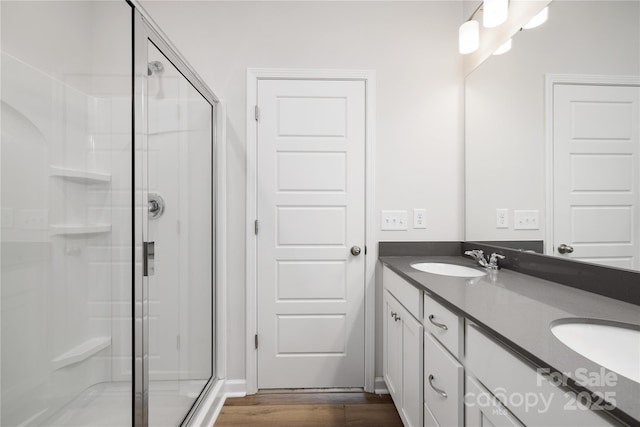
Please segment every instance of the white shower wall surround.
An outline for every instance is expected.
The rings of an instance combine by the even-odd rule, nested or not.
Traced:
[[[206,236],[213,236],[212,188],[213,108],[178,71],[165,77],[163,93],[154,92],[156,82],[149,81],[148,151],[134,149],[132,114],[131,64],[124,63],[99,73],[90,58],[79,56],[77,71],[58,70],[55,59],[35,64],[44,48],[15,42],[22,38],[17,26],[5,24],[11,20],[27,17],[42,22],[55,2],[2,2],[2,77],[1,236],[1,394],[0,426],[134,425],[134,324],[134,277],[142,276],[142,265],[134,265],[134,259],[141,259],[141,249],[134,253],[133,215],[146,213],[146,191],[159,191],[170,202],[164,222],[153,223],[157,234],[157,274],[145,298],[148,302],[148,365],[149,420],[135,425],[179,425],[210,378],[214,378],[212,292],[213,264],[212,242]],[[131,18],[130,5],[88,2],[60,5],[73,19],[103,10],[112,17]],[[133,164],[148,155],[148,188],[134,187]],[[163,56],[167,68],[174,66]]]
[[[3,172],[2,209],[14,218],[11,224],[3,221],[2,321],[3,365],[12,369],[3,369],[2,385],[3,425],[19,425],[27,420],[33,423],[50,415],[88,387],[101,382],[131,380],[131,223],[130,219],[131,187],[130,155],[132,148],[129,99],[108,99],[89,95],[34,68],[3,52],[2,56],[3,102]],[[32,248],[40,255],[33,257]],[[59,117],[50,117],[57,110]],[[57,397],[51,400],[52,389]]]

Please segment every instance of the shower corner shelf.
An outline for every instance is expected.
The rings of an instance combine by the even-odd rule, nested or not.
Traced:
[[[50,235],[77,235],[90,234],[107,233],[111,231],[111,224],[55,224],[50,226]]]
[[[55,177],[59,177],[76,182],[88,184],[109,183],[111,182],[111,175],[106,173],[96,172],[89,171],[58,166],[50,166],[50,176]]]
[[[85,360],[111,345],[111,336],[102,336],[91,338],[57,357],[51,360],[52,368],[56,370]]]

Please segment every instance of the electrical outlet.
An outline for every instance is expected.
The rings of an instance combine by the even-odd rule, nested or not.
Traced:
[[[413,211],[413,228],[416,229],[426,229],[426,209],[420,208],[415,208]]]
[[[496,210],[496,228],[500,229],[504,229],[509,228],[508,223],[508,209],[500,208]]]
[[[514,210],[514,229],[519,230],[539,230],[539,210]]]
[[[381,230],[407,230],[408,214],[406,210],[400,210],[396,211],[381,211]]]

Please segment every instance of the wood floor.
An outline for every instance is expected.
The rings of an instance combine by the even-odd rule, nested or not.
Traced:
[[[402,422],[389,395],[378,395],[361,392],[275,392],[269,391],[241,398],[233,398],[227,399],[216,422],[214,427],[236,426],[257,427],[402,427]]]

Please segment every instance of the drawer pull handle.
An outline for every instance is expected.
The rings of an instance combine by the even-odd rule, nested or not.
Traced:
[[[444,398],[447,398],[447,393],[443,390],[439,389],[433,385],[434,376],[433,375],[429,375],[428,379],[431,387],[434,391]]]
[[[434,315],[429,315],[429,317],[428,318],[431,323],[437,327],[442,329],[446,331],[448,328],[445,324],[439,323],[435,321],[434,320]]]

